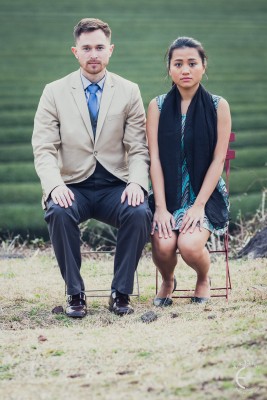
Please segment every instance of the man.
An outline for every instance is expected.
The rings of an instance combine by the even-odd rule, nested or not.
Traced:
[[[79,70],[46,86],[43,93],[35,116],[33,136],[32,140],[36,169],[41,181],[46,220],[51,240],[59,266],[67,287],[67,301],[66,314],[70,317],[83,318],[87,312],[85,288],[80,272],[81,263],[79,223],[91,218],[104,222],[118,228],[117,243],[114,265],[114,272],[109,303],[109,310],[119,315],[129,314],[133,312],[129,297],[133,290],[134,274],[144,246],[149,236],[151,225],[151,214],[147,202],[149,159],[145,136],[145,113],[139,90],[137,85],[105,70],[115,47],[111,42],[111,31],[107,23],[97,19],[87,18],[81,20],[74,28],[75,47],[72,47],[72,52],[80,64]]]

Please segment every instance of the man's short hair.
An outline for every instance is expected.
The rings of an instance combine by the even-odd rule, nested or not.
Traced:
[[[78,22],[78,23],[74,28],[73,34],[74,36],[75,44],[82,33],[91,32],[99,29],[103,31],[106,37],[110,40],[111,38],[111,30],[108,24],[99,19],[93,18],[85,18]]]

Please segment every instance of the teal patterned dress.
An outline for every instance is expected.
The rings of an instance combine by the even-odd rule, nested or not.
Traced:
[[[181,204],[181,208],[173,212],[173,216],[175,220],[175,226],[172,230],[179,230],[182,222],[183,217],[185,213],[194,203],[196,199],[196,196],[191,185],[184,150],[184,130],[186,118],[186,114],[182,114],[182,122],[181,120],[182,128],[181,146],[182,156],[182,189]],[[222,177],[220,177],[217,187],[218,190],[222,195],[228,209],[229,209],[229,201],[228,194],[225,183]],[[221,235],[227,230],[227,226],[222,229],[215,229],[205,214],[203,223],[203,227],[213,233],[216,233],[217,235]],[[164,101],[165,100],[166,94],[164,94],[157,97],[156,99],[158,106],[160,112]],[[217,110],[220,99],[220,96],[212,95],[213,100],[216,110]],[[152,191],[149,192],[152,193]]]

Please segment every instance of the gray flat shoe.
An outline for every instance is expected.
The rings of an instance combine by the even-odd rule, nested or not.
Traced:
[[[173,300],[171,298],[167,297],[163,298],[157,297],[155,297],[153,301],[153,305],[157,307],[167,307],[172,305],[173,304]],[[172,292],[174,292],[177,286],[177,281],[175,276],[174,279],[174,287]]]
[[[161,298],[155,297],[153,301],[153,305],[157,307],[167,307],[172,305],[173,303],[172,299],[170,298]]]
[[[207,303],[210,299],[210,297],[197,297],[195,296],[191,298],[191,303],[196,303],[200,304]],[[209,282],[211,288],[211,279],[209,276]]]
[[[207,303],[210,299],[211,298],[203,297],[192,297],[191,299],[191,303],[196,303],[200,304]]]

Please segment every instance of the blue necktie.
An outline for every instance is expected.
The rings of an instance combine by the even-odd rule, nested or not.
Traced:
[[[96,125],[98,111],[97,98],[96,93],[100,88],[98,84],[92,84],[88,86],[87,89],[90,94],[88,102],[88,106],[91,119],[92,125]]]

